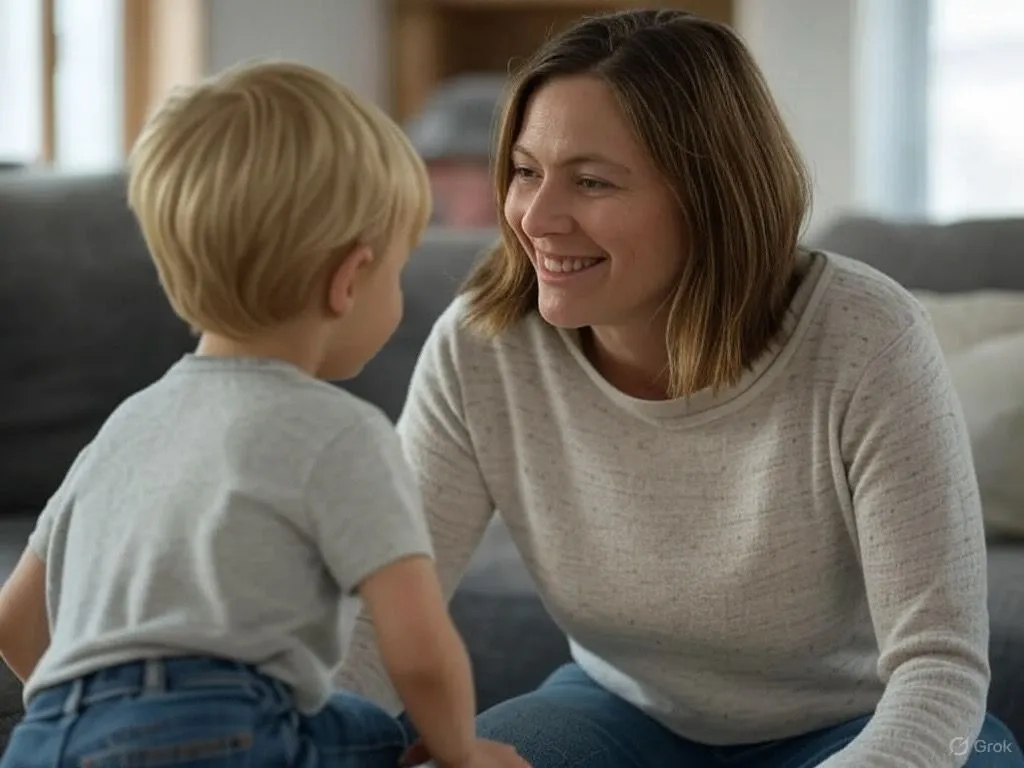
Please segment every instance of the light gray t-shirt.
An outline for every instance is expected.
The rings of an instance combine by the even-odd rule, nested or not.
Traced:
[[[249,663],[294,687],[298,709],[310,713],[321,707],[332,689],[331,673],[344,657],[360,606],[354,590],[366,576],[407,555],[433,555],[418,491],[392,426],[380,410],[281,361],[185,356],[162,379],[122,403],[79,457],[41,516],[28,546],[46,562],[46,588],[51,644],[25,688],[26,703],[39,689],[112,665],[154,657],[213,655]]]

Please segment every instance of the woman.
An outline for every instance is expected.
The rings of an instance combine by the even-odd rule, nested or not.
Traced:
[[[588,18],[550,42],[517,74],[503,118],[496,169],[503,238],[434,329],[418,363],[399,430],[423,490],[446,586],[453,588],[495,510],[499,509],[553,617],[570,637],[574,663],[558,671],[537,691],[494,707],[477,720],[482,736],[511,743],[536,768],[878,767],[1021,766],[1024,759],[1005,726],[984,712],[989,682],[985,547],[979,499],[960,408],[926,314],[905,290],[872,269],[839,256],[802,251],[796,242],[808,205],[808,177],[750,54],[730,29],[679,11],[643,11]],[[360,690],[384,697],[365,654],[349,675]]]

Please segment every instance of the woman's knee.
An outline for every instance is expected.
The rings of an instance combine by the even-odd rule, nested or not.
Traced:
[[[614,734],[603,731],[602,727],[576,709],[571,704],[540,692],[534,692],[499,704],[480,715],[477,720],[477,732],[481,737],[513,745],[522,757],[535,768],[604,768],[617,764],[610,759],[617,748]]]
[[[564,667],[537,690],[499,704],[480,715],[477,720],[478,734],[482,737],[510,744],[535,768],[617,768],[622,765],[655,766],[684,764],[687,750],[696,749],[626,702],[597,685],[576,667]]]

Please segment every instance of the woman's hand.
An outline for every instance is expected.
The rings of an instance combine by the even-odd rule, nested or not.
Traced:
[[[478,739],[474,744],[472,751],[465,761],[455,765],[438,765],[438,768],[532,768],[523,758],[519,756],[514,747],[506,744],[482,739]],[[422,742],[417,741],[404,754],[400,763],[403,768],[413,768],[427,763],[431,758]]]

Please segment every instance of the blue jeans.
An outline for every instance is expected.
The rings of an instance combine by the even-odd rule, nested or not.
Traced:
[[[310,717],[297,713],[288,687],[240,663],[206,658],[187,658],[131,663],[110,668],[38,693],[30,702],[23,720],[14,730],[0,768],[164,768],[263,768],[395,768],[406,746],[408,737],[399,723],[368,701],[349,694],[337,693],[323,710]]]
[[[621,699],[601,688],[573,663],[557,670],[538,690],[492,707],[478,718],[478,732],[484,737],[513,744],[533,768],[805,768],[816,766],[850,742],[868,722],[866,717],[794,738],[768,743],[717,748],[684,740]],[[1024,765],[1021,750],[1006,727],[994,718],[988,717],[974,751],[970,750],[969,768],[1017,768]]]

